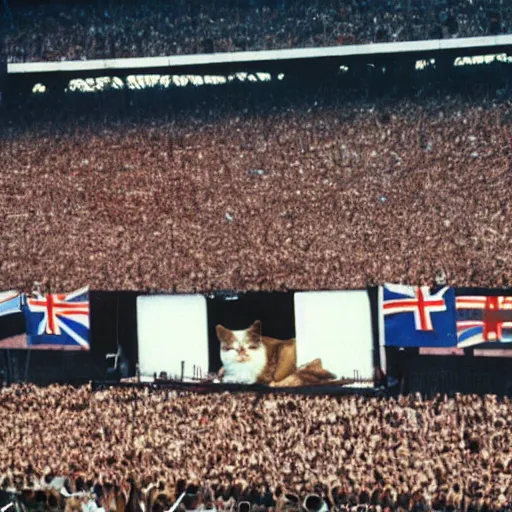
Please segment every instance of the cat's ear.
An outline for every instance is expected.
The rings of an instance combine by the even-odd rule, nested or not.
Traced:
[[[221,325],[220,324],[216,326],[216,330],[217,336],[220,342],[223,343],[227,343],[229,340],[231,332],[227,329]]]
[[[250,328],[251,331],[256,334],[261,336],[262,330],[261,322],[262,321],[258,320],[254,322]]]

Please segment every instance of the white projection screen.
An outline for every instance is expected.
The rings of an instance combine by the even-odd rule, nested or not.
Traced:
[[[354,378],[357,372],[360,379],[374,379],[373,352],[373,340],[370,302],[367,291],[323,291],[321,292],[303,292],[295,294],[295,315],[298,365],[302,365],[317,358],[321,359],[324,367],[339,378]]]
[[[184,377],[189,378],[193,377],[193,367],[200,368],[204,377],[208,372],[208,331],[206,298],[200,295],[160,295],[158,296],[141,296],[137,298],[138,350],[140,374],[147,377],[165,371],[170,377],[181,376],[181,362],[185,362]]]

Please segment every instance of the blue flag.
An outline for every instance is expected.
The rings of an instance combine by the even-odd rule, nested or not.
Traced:
[[[27,297],[25,311],[29,346],[44,348],[51,346],[56,348],[89,350],[89,306],[88,289],[84,288],[68,294],[51,294],[44,296]]]
[[[383,317],[384,336],[386,346],[401,347],[457,347],[455,304],[455,295],[452,288],[445,287],[435,293],[431,294],[428,287],[417,287],[387,284],[381,288],[381,313]]]

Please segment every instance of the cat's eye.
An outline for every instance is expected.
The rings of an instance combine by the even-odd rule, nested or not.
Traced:
[[[222,350],[225,351],[229,351],[234,350],[234,347],[230,346],[226,346],[222,347]]]

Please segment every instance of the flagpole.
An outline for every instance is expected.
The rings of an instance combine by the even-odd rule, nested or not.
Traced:
[[[7,372],[7,376],[8,382],[6,383],[10,386],[12,383],[12,371],[11,354],[11,350],[7,348],[6,353]]]
[[[29,344],[25,367],[24,380],[25,384],[28,380],[28,375],[29,367],[31,352],[31,344]]]
[[[28,347],[28,351],[26,361],[25,367],[24,382],[26,383],[28,379],[28,375],[29,367],[31,352],[31,343],[29,342],[29,338],[27,334],[26,335],[27,343]]]
[[[116,353],[119,353],[119,292],[116,292],[116,346]]]

